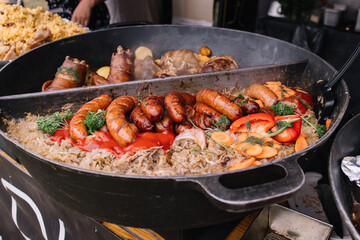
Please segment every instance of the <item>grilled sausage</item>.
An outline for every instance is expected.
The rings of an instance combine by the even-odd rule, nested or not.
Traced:
[[[184,120],[186,116],[185,105],[193,105],[195,102],[195,96],[191,94],[183,92],[170,92],[165,98],[164,103],[166,108],[169,113],[172,120],[176,123],[180,123]]]
[[[138,132],[138,128],[134,124],[127,122],[125,115],[129,112],[138,104],[138,100],[133,96],[121,96],[111,102],[107,109],[106,122],[110,133],[119,145],[124,147],[136,140],[136,135]]]
[[[236,99],[234,102],[238,104],[241,108],[242,109],[243,115],[247,115],[259,112],[260,108],[259,104],[254,101],[247,99],[243,102],[243,99]]]
[[[211,122],[209,117],[205,116],[205,115],[198,112],[195,112],[193,116],[192,115],[192,120],[194,124],[198,127],[202,129],[205,129],[211,126]]]
[[[156,132],[173,132],[174,126],[173,122],[170,117],[166,116],[159,121],[160,122],[155,123],[155,128]]]
[[[117,49],[117,52],[112,54],[109,74],[107,80],[111,83],[116,83],[130,81],[132,76],[133,59],[133,55],[130,49],[128,48],[122,47],[120,44]]]
[[[251,97],[261,100],[265,105],[269,107],[277,103],[277,97],[275,93],[265,86],[264,85],[255,83],[250,86],[245,90],[245,94]]]
[[[87,66],[85,61],[81,61],[75,58],[70,58],[68,55],[62,65],[58,69],[54,79],[46,82],[43,84],[42,91],[50,91],[59,90],[78,87],[82,86],[85,82],[88,67]]]
[[[142,101],[141,108],[144,113],[148,118],[150,121],[154,123],[160,120],[162,117],[164,113],[163,105],[164,99],[164,97],[163,96],[153,95],[146,98]]]
[[[104,94],[88,102],[81,107],[75,114],[72,118],[69,125],[70,127],[70,133],[71,137],[75,140],[85,139],[88,136],[87,129],[83,122],[84,121],[86,117],[88,112],[96,112],[100,109],[104,109],[109,105],[111,101],[111,97],[110,95]]]
[[[211,107],[225,116],[232,121],[234,121],[242,116],[242,112],[241,107],[237,105],[237,104],[230,101],[231,100],[221,93],[210,89],[201,89],[203,90],[199,91],[196,97],[197,102],[203,103]]]
[[[142,110],[140,106],[136,106],[132,111],[130,115],[130,121],[136,125],[140,131],[149,132],[147,131],[152,131],[152,130],[154,126]]]
[[[213,122],[217,122],[218,120],[222,115],[222,114],[205,104],[201,103],[196,103],[194,106],[195,111],[199,112],[199,113],[211,118],[215,121]]]

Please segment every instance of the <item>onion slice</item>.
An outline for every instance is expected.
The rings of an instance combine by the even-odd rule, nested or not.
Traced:
[[[193,129],[186,129],[181,133],[177,136],[175,137],[174,142],[174,143],[179,140],[186,139],[190,139],[195,141],[201,148],[203,151],[206,147],[206,145],[207,139],[206,141],[206,136],[203,130],[199,129],[191,128]]]

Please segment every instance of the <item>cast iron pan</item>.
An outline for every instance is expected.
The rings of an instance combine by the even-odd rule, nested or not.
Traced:
[[[355,185],[350,184],[349,180],[345,174],[341,171],[341,161],[344,156],[356,156],[360,154],[360,113],[346,123],[337,133],[333,142],[329,158],[329,165],[328,170],[330,183],[335,202],[340,213],[342,219],[350,233],[353,239],[360,239],[360,236],[351,220],[352,208],[353,201],[350,192],[354,191],[354,187],[359,188]]]
[[[1,122],[0,133],[3,149],[13,152],[30,173],[41,185],[48,194],[65,205],[80,212],[97,219],[129,226],[169,229],[179,229],[199,227],[223,222],[240,217],[250,211],[291,197],[302,185],[304,181],[303,171],[297,161],[302,165],[311,163],[319,149],[331,135],[339,124],[346,110],[349,100],[348,91],[345,81],[336,86],[336,104],[331,116],[333,120],[332,127],[318,142],[297,153],[264,165],[231,172],[189,176],[165,177],[153,177],[118,175],[102,173],[76,168],[47,159],[29,151],[6,135],[6,125]],[[207,45],[217,52],[233,55],[244,69],[239,71],[234,71],[133,82],[95,87],[73,89],[54,92],[24,94],[0,97],[1,118],[23,117],[26,111],[38,114],[45,114],[57,111],[66,103],[74,103],[73,108],[76,109],[89,100],[101,94],[107,93],[116,96],[132,94],[143,98],[149,92],[164,95],[171,91],[185,91],[195,93],[204,87],[218,90],[235,85],[245,87],[255,82],[263,82],[276,79],[290,86],[297,86],[310,91],[316,79],[326,79],[334,73],[334,69],[322,59],[307,51],[285,42],[259,35],[238,31],[212,28],[185,26],[141,26],[115,29],[84,34],[50,43],[31,51],[16,59],[0,71],[0,80],[10,88],[0,91],[5,95],[36,91],[41,88],[44,78],[48,78],[62,62],[65,55],[74,52],[78,53],[80,59],[88,59],[90,65],[100,67],[119,43],[133,48],[142,44],[148,46],[158,55],[164,46],[166,50],[184,48],[195,50],[203,45]],[[250,67],[282,62],[299,61],[308,59],[306,69],[299,73],[277,68]],[[147,36],[146,40],[139,41],[139,35]],[[109,43],[112,47],[104,47]]]

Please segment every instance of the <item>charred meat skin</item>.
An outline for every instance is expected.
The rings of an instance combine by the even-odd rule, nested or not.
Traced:
[[[203,103],[211,107],[222,114],[226,116],[229,120],[234,121],[242,116],[242,111],[240,106],[233,102],[223,94],[214,90],[208,89],[201,89],[196,96],[197,103],[198,102]]]
[[[54,79],[49,81],[45,82],[42,88],[42,91],[50,91],[66,89],[78,87],[82,86],[85,82],[88,67],[85,62],[86,61],[81,61],[75,58],[70,58],[68,55],[62,65],[58,69]]]
[[[165,98],[164,103],[167,110],[168,111],[171,118],[175,123],[180,123],[185,120],[186,115],[185,106],[188,105],[193,106],[196,100],[194,95],[184,92],[170,92]]]
[[[109,83],[113,83],[126,82],[132,80],[133,57],[133,54],[130,49],[119,45],[117,49],[117,52],[112,54],[109,74],[107,79]]]

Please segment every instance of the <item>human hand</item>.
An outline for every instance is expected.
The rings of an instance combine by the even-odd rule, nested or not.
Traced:
[[[72,16],[71,21],[77,22],[78,23],[86,27],[88,26],[90,20],[92,8],[93,7],[88,0],[81,0],[75,9]]]

